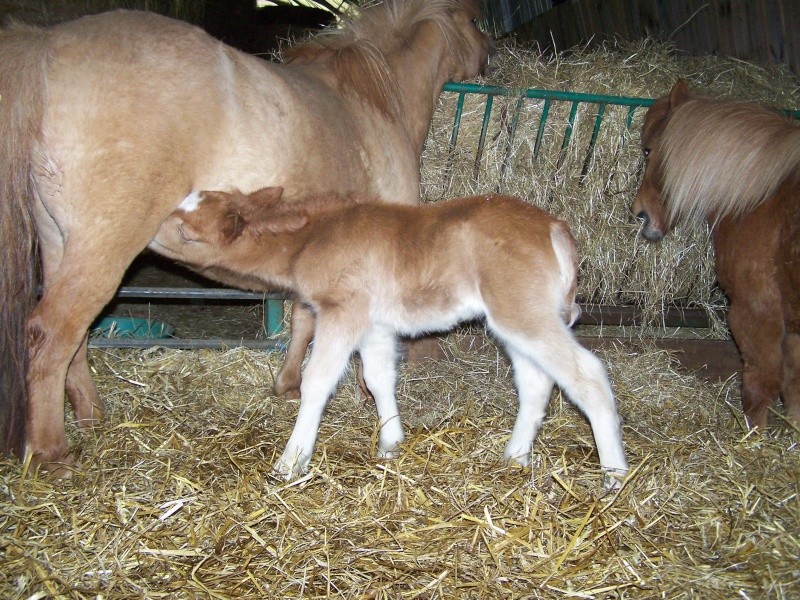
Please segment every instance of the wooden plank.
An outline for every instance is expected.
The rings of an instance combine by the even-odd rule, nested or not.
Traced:
[[[726,340],[686,339],[654,339],[644,340],[614,337],[594,337],[578,336],[579,341],[586,347],[593,350],[622,345],[634,352],[654,347],[672,352],[685,371],[697,374],[707,380],[712,382],[723,381],[738,374],[742,365],[741,358],[733,341]],[[428,359],[441,360],[448,359],[444,343],[445,338],[437,336],[426,336],[410,340],[405,340],[401,347],[401,353],[405,361],[413,363]],[[458,346],[465,351],[483,347],[486,342],[486,337],[480,334],[459,336]]]

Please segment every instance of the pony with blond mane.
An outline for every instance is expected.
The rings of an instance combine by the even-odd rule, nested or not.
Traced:
[[[800,426],[800,126],[782,114],[756,104],[708,98],[692,94],[680,79],[668,95],[661,98],[647,111],[641,137],[645,163],[643,180],[631,210],[642,222],[642,236],[651,241],[659,241],[679,219],[708,220],[714,245],[717,279],[729,298],[728,324],[743,358],[742,403],[749,427],[766,427],[770,407],[781,396],[789,419]]]
[[[102,415],[102,405],[87,366],[87,328],[114,294],[128,265],[152,240],[162,223],[188,194],[201,189],[254,189],[279,184],[295,197],[362,191],[382,200],[409,204],[419,202],[419,158],[436,101],[445,81],[477,76],[487,65],[493,44],[473,23],[479,16],[478,0],[389,0],[363,9],[360,17],[291,50],[285,63],[272,63],[234,50],[190,25],[150,13],[119,11],[86,17],[44,29],[16,26],[0,32],[0,222],[3,234],[0,288],[0,362],[0,441],[5,452],[30,452],[33,462],[68,476],[71,459],[64,430],[65,392],[80,425],[89,425]],[[312,316],[299,309],[292,318],[295,355],[287,357],[282,379],[282,392],[298,388],[300,363],[313,327]],[[41,263],[42,297],[37,301],[37,245]],[[238,283],[221,275],[222,283]]]
[[[517,198],[495,195],[470,197],[416,207],[332,198],[298,204],[282,201],[280,188],[272,187],[249,194],[204,191],[186,201],[165,221],[153,243],[161,252],[202,272],[224,271],[260,286],[279,286],[296,294],[295,301],[310,307],[315,315],[314,345],[303,376],[299,414],[292,434],[274,469],[290,478],[304,472],[312,455],[323,410],[354,352],[361,354],[365,384],[375,400],[380,421],[378,456],[393,457],[404,438],[395,396],[396,336],[449,330],[461,321],[485,317],[487,327],[505,348],[512,362],[519,401],[518,415],[504,454],[505,459],[526,466],[555,381],[586,415],[592,427],[606,486],[614,487],[627,468],[613,394],[602,362],[577,342],[569,328],[580,312],[575,299],[578,266],[575,244],[566,223]]]

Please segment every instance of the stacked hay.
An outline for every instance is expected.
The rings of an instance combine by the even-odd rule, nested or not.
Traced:
[[[395,461],[375,461],[376,417],[373,405],[356,400],[352,378],[343,385],[326,413],[309,475],[289,484],[272,476],[269,469],[288,438],[297,406],[268,394],[280,355],[238,350],[225,353],[152,350],[91,353],[91,365],[108,409],[107,422],[92,433],[70,433],[82,448],[81,465],[70,481],[51,482],[10,461],[0,462],[0,598],[319,598],[705,598],[795,598],[800,592],[797,557],[800,552],[800,455],[796,432],[783,428],[764,436],[747,434],[729,384],[708,385],[676,371],[669,355],[658,351],[635,353],[612,350],[605,354],[617,394],[632,471],[622,490],[603,498],[591,431],[582,417],[556,394],[536,445],[532,469],[505,468],[501,455],[513,421],[516,403],[506,363],[490,345],[465,354],[453,345],[451,360],[402,368],[399,399],[409,439]]]
[[[444,93],[433,122],[423,158],[423,198],[428,201],[493,190],[518,195],[567,219],[578,239],[582,255],[580,295],[587,302],[616,305],[640,306],[654,325],[666,306],[697,306],[713,309],[723,306],[726,301],[715,287],[713,256],[705,229],[680,226],[659,245],[650,245],[637,237],[638,225],[631,220],[630,207],[639,184],[642,163],[638,136],[646,109],[637,109],[628,128],[628,107],[607,106],[592,154],[588,152],[599,105],[580,102],[568,147],[562,152],[571,102],[552,102],[538,155],[533,155],[544,101],[524,98],[512,141],[510,137],[518,96],[495,97],[486,138],[486,146],[476,168],[476,154],[487,96],[467,94],[456,148],[450,150],[457,94]],[[650,99],[667,93],[677,78],[682,76],[698,92],[723,97],[737,97],[783,107],[800,107],[797,79],[785,67],[764,68],[734,60],[713,57],[680,58],[667,46],[645,42],[549,56],[510,43],[500,51],[496,71],[483,83],[521,90],[532,88]]]

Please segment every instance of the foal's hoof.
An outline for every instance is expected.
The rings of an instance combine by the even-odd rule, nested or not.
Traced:
[[[603,469],[603,477],[602,490],[605,492],[612,492],[621,489],[623,483],[628,471],[627,469]]]
[[[282,456],[273,466],[273,471],[282,477],[285,481],[291,481],[300,477],[306,473],[309,460],[302,461],[300,456],[299,458],[293,455],[289,457]]]

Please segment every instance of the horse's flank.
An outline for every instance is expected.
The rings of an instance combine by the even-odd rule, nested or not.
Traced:
[[[789,178],[800,178],[800,127],[783,114],[755,104],[737,101],[723,101],[692,95],[672,110],[660,141],[660,151],[665,203],[672,223],[681,218],[697,221],[709,218],[713,223],[729,215],[741,215],[749,212],[775,194],[776,190]]]

